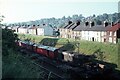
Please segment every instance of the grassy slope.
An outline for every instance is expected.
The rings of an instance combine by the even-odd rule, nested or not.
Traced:
[[[19,54],[19,53],[12,50],[9,50],[10,54],[7,56],[3,56],[2,59],[3,63],[2,61],[2,78],[41,78],[40,74],[42,70],[37,66],[33,64],[31,64],[30,59],[26,58],[25,60],[22,56],[22,55]]]
[[[69,42],[72,44],[76,42],[79,42],[80,44],[80,52],[87,54],[92,54],[96,51],[98,50],[102,51],[104,55],[104,59],[102,60],[109,62],[117,64],[118,62],[118,57],[116,56],[118,56],[117,52],[118,54],[117,48],[118,50],[117,46],[118,48],[117,44],[115,44],[105,43],[107,44],[103,43],[96,42],[82,41],[75,41],[72,39],[71,39],[67,40],[69,39],[57,38],[58,39],[56,43],[55,47],[59,47],[63,46]],[[36,41],[34,42],[38,43],[42,40],[49,37],[44,36],[46,37],[42,36],[30,35],[24,35],[23,37],[23,34],[19,34],[19,38],[25,40],[23,39],[28,39],[26,38],[30,39],[31,37],[31,40]],[[43,41],[51,43],[53,41],[48,39]],[[74,51],[77,51],[77,47],[76,46]],[[69,48],[69,45],[66,47]]]

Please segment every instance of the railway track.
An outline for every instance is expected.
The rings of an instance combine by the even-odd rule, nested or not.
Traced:
[[[70,74],[65,73],[63,70],[59,69],[60,68],[52,64],[56,63],[56,65],[60,66],[63,64],[61,63],[57,64],[55,61],[48,59],[48,58],[33,52],[28,51],[28,50],[23,49],[19,52],[22,52],[22,54],[24,58],[28,58],[28,57],[31,59],[31,63],[37,66],[38,66],[47,73],[48,77],[48,79],[46,80],[49,80],[50,76],[53,75],[57,78],[53,78],[56,80],[66,80],[70,78],[69,75]],[[51,63],[48,62],[52,61],[51,62]]]
[[[47,73],[47,79],[45,80],[49,80],[51,75],[54,75],[56,77],[53,79],[58,80],[65,80],[69,79],[70,80],[70,76],[67,72],[66,70],[65,72],[66,68],[65,70],[59,67],[64,66],[66,67],[64,68],[68,67],[70,67],[62,63],[58,63],[54,60],[52,60],[44,56],[30,51],[26,50],[27,51],[21,51],[23,55],[24,58],[30,58],[31,59],[31,63],[35,65],[40,67],[42,69]],[[112,79],[115,80],[113,79],[118,80],[120,79],[116,78],[114,74],[110,74],[112,75],[106,75],[106,78],[105,75],[103,79],[101,78],[103,80],[109,79],[110,80]]]

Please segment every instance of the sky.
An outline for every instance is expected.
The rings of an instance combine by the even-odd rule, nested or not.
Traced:
[[[58,18],[62,18],[64,16],[66,17],[71,16],[75,14],[81,14],[86,17],[94,14],[99,15],[105,13],[111,14],[112,13],[118,12],[118,4],[119,0],[102,0],[98,1],[93,0],[89,0],[89,2],[86,0],[0,0],[0,15],[4,15],[5,17],[3,23],[7,23],[20,22],[30,21],[39,20],[43,18],[51,18],[53,17]]]

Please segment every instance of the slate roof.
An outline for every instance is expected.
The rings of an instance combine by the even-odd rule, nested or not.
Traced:
[[[75,31],[107,31],[108,28],[111,27],[110,25],[106,27],[105,27],[102,25],[96,25],[92,27],[88,26],[86,26],[84,25],[86,24],[82,23],[73,30]]]
[[[72,29],[77,26],[76,25],[75,23],[74,23],[73,25],[68,28],[68,29]]]
[[[75,31],[81,31],[85,30],[90,26],[84,26],[86,25],[82,22],[81,21],[80,25],[73,29]]]
[[[107,31],[107,28],[112,26],[108,26],[104,27],[103,25],[97,25],[95,26],[94,26],[90,28],[90,27],[85,30],[90,31]]]
[[[76,23],[70,23],[72,24],[68,25],[65,29],[68,29]]]
[[[69,24],[67,24],[62,28],[66,28]]]

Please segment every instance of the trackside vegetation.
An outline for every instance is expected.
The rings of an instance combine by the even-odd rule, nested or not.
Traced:
[[[27,58],[23,57],[19,51],[18,52],[18,48],[15,44],[15,40],[19,39],[17,38],[17,34],[13,34],[15,33],[11,30],[7,29],[2,29],[2,80],[17,80],[26,79],[30,79],[34,80],[35,78],[35,80],[39,79],[40,80],[44,80],[48,79],[48,77],[46,73],[47,72],[42,71],[44,70],[42,69],[38,66],[35,65],[31,63],[31,59],[29,57]],[[51,80],[51,76],[50,79],[48,80]]]

